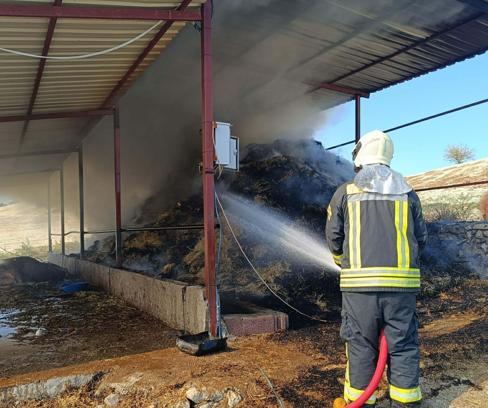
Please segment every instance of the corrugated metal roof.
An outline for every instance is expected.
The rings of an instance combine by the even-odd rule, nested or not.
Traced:
[[[228,19],[226,39],[216,38],[214,51],[216,69],[221,69],[236,52],[244,62],[251,64],[255,71],[249,74],[250,91],[259,90],[260,72],[275,70],[299,84],[331,83],[368,92],[373,92],[471,57],[488,50],[488,17],[484,9],[472,5],[473,1],[451,0],[378,0],[374,1],[330,0],[303,2],[283,0],[269,2],[265,12],[253,16],[253,20]],[[124,48],[104,56],[86,60],[47,62],[33,112],[38,113],[98,109],[127,70],[155,34],[154,30],[146,36]],[[151,27],[154,22],[142,21],[61,19],[57,21],[49,55],[74,55],[113,47]],[[0,53],[0,116],[26,114],[38,68],[38,60]],[[67,149],[77,146],[87,119],[31,121],[20,151]],[[0,47],[41,54],[49,23],[46,18],[0,17]],[[175,8],[179,1],[63,0],[64,5],[137,6]],[[5,154],[19,152],[19,139],[22,133],[22,123],[0,124],[0,150]],[[175,23],[124,86],[124,91],[161,52],[183,27],[184,23]],[[351,97],[321,89],[316,91],[317,102],[327,106],[341,103]],[[280,67],[283,43],[293,55],[293,64],[284,71]],[[19,164],[28,159],[10,161],[13,166],[0,165],[0,174],[27,170]],[[8,3],[41,3],[52,4],[52,0],[17,0]],[[51,165],[59,165],[59,157],[52,156]],[[190,4],[196,7],[205,0],[197,0]],[[234,41],[233,32],[240,41]]]
[[[106,55],[94,58],[68,61],[52,60],[47,61],[41,84],[34,108],[34,113],[55,112],[74,110],[87,110],[99,107],[130,66],[161,27],[157,27],[139,40],[121,49]],[[85,54],[114,47],[138,35],[154,25],[155,21],[98,20],[94,19],[58,19],[50,47],[49,56],[65,56]],[[39,61],[35,59],[1,53],[0,58],[0,116],[25,114],[31,96]],[[0,17],[0,46],[34,54],[41,54],[48,26],[49,19],[42,18]],[[63,5],[129,6],[174,8],[181,2],[148,0],[141,1],[91,0],[64,0]],[[186,23],[175,22],[126,83],[125,90],[160,53]],[[52,0],[18,0],[9,3],[15,4],[30,3],[52,4]],[[205,0],[194,0],[190,6],[199,6]]]

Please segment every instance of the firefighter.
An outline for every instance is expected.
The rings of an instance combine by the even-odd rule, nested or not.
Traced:
[[[348,403],[356,400],[367,386],[373,375],[378,357],[378,340],[381,329],[385,332],[389,349],[388,366],[389,393],[392,407],[419,407],[422,396],[419,381],[419,363],[418,322],[416,312],[416,295],[420,289],[419,253],[426,244],[427,234],[419,198],[402,176],[390,168],[393,152],[393,143],[389,136],[383,132],[376,130],[364,135],[353,150],[353,158],[356,174],[354,180],[339,187],[333,196],[327,211],[326,239],[335,261],[341,267],[340,286],[342,293],[342,322],[340,334],[346,345],[347,367],[345,377],[344,398]],[[376,393],[367,401],[366,406],[375,406]]]

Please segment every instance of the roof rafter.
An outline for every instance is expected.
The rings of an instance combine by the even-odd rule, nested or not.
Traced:
[[[322,84],[312,85],[315,88],[311,90],[311,92],[315,91],[319,89],[324,89],[339,93],[346,94],[354,96],[358,95],[362,97],[369,98],[370,94],[370,93],[359,89],[342,86],[331,83],[320,83]]]
[[[148,55],[158,43],[161,39],[171,27],[174,21],[166,21],[158,32],[146,47],[137,58],[117,84],[112,90],[107,98],[106,98],[101,107],[108,107],[115,104],[116,100],[120,95],[120,91],[130,78],[133,74],[143,62]],[[181,4],[177,7],[176,11],[184,11],[188,6],[192,0],[183,0]]]
[[[0,160],[6,159],[10,159],[26,157],[44,156],[49,155],[57,155],[73,153],[77,151],[78,150],[70,149],[62,149],[58,150],[51,150],[32,152],[21,153],[0,155]]]
[[[35,104],[45,68],[47,60],[43,58],[39,59],[39,63],[35,79],[32,92],[27,111],[27,119],[25,120],[21,135],[19,141],[17,152],[19,153],[22,149],[23,143],[28,129],[29,123],[29,116],[32,115],[33,109]],[[57,21],[57,17],[51,17],[49,21],[48,27],[45,38],[42,52],[42,56],[47,56],[49,52],[53,37]],[[53,5],[56,6],[62,6],[62,0],[54,0]]]
[[[13,122],[19,122],[27,120],[43,120],[50,119],[73,118],[77,118],[90,117],[112,115],[112,109],[98,109],[96,110],[75,111],[59,112],[41,113],[28,115],[0,116],[0,123]]]
[[[64,6],[62,7],[54,5],[22,5],[16,4],[14,5],[0,5],[0,16],[17,17],[69,18],[82,19],[102,19],[125,20],[148,20],[157,21],[161,20],[168,21],[201,21],[201,16],[200,11],[190,10],[170,10],[158,8],[142,7],[125,7],[103,6]]]

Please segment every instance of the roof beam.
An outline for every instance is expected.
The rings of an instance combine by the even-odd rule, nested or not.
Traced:
[[[10,154],[0,155],[0,160],[27,157],[44,156],[49,155],[53,155],[68,154],[72,153],[77,152],[77,150],[69,149],[67,150],[50,150],[34,152],[18,153],[14,154]]]
[[[0,181],[2,178],[16,176],[31,175],[36,174],[51,173],[60,170],[59,166],[58,168],[52,168],[41,170],[36,170],[19,172],[7,173],[0,173]]]
[[[170,21],[201,21],[201,16],[200,11],[188,10],[170,10],[158,8],[140,7],[120,7],[98,6],[72,6],[40,5],[28,4],[26,5],[14,4],[12,5],[0,5],[0,16],[17,17],[67,18],[82,19],[104,19],[127,20],[150,20],[157,21],[161,20]]]
[[[121,90],[126,83],[132,75],[137,69],[147,56],[171,27],[174,21],[166,21],[155,36],[137,58],[124,75],[118,82],[109,95],[102,104],[102,108],[107,107],[113,106],[120,95]],[[193,0],[183,0],[181,4],[177,7],[176,11],[184,11],[191,2]]]
[[[21,135],[19,140],[18,147],[18,152],[22,151],[22,146],[28,129],[29,123],[28,117],[32,114],[33,110],[37,97],[40,85],[44,71],[47,60],[42,58],[39,60],[38,69],[36,75],[30,100],[27,111],[27,119],[25,120]],[[57,21],[57,17],[51,17],[49,21],[48,27],[45,38],[42,52],[42,56],[47,56],[49,52],[55,28]],[[54,0],[53,5],[56,6],[61,6],[63,0]]]
[[[370,95],[369,92],[353,88],[338,85],[331,83],[320,83],[322,84],[314,85],[314,90],[313,88],[312,92],[317,90],[320,89],[324,89],[339,93],[346,94],[354,96],[358,96],[358,95],[362,97],[369,98]]]
[[[0,123],[13,122],[21,122],[27,120],[42,120],[49,119],[72,118],[79,118],[101,116],[112,115],[112,109],[99,109],[97,110],[79,111],[63,112],[59,112],[45,113],[26,115],[8,116],[0,117]]]

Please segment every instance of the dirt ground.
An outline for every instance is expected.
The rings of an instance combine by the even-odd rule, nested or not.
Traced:
[[[287,407],[330,407],[333,399],[341,394],[345,366],[344,347],[339,338],[339,321],[333,322],[272,335],[258,336],[231,340],[227,351],[206,357],[191,357],[171,348],[41,372],[1,379],[0,387],[31,382],[56,376],[104,371],[102,378],[81,390],[73,390],[53,400],[35,401],[17,406],[29,407],[91,407],[104,406],[104,398],[114,390],[121,390],[120,384],[126,384],[121,395],[120,407],[177,407],[176,402],[185,400],[185,392],[192,385],[220,390],[231,388],[238,390],[244,398],[239,407],[278,407],[277,398],[281,399]],[[488,325],[486,295],[488,286],[486,281],[465,280],[435,297],[419,300],[420,331],[422,352],[422,386],[425,398],[424,406],[436,408],[453,407],[484,407],[488,383]],[[385,381],[380,388],[380,407],[388,406]]]
[[[59,284],[47,283],[0,285],[0,377],[6,377],[27,372],[71,365],[89,361],[155,350],[174,346],[177,332],[163,325],[160,321],[149,316],[103,292],[93,290],[71,294],[64,294],[59,288]]]

